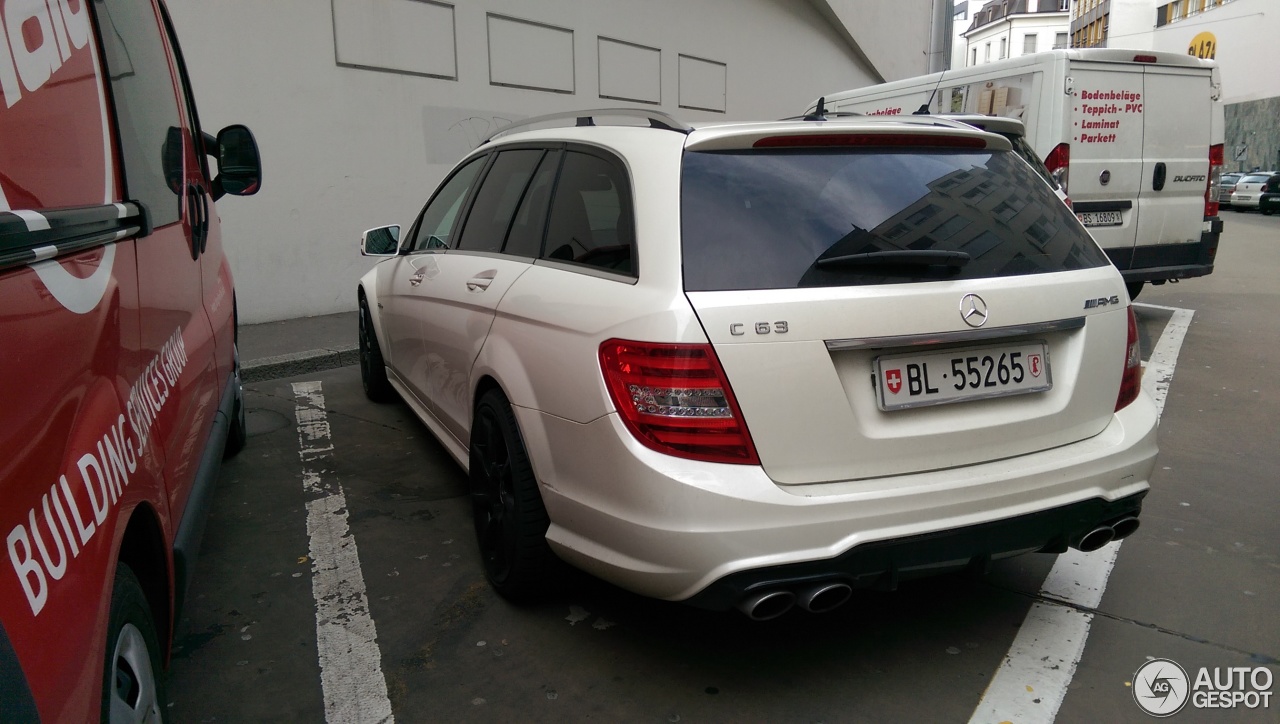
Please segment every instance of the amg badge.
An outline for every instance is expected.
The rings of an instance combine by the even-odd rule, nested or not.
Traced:
[[[1108,298],[1087,299],[1084,304],[1084,309],[1089,309],[1111,305],[1120,304],[1121,300],[1116,294]]]

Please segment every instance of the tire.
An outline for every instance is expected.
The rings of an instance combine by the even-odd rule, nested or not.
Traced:
[[[362,385],[367,398],[380,403],[393,401],[396,397],[396,392],[388,380],[384,360],[377,339],[366,300],[362,297],[359,303],[359,337],[358,346]]]
[[[243,386],[241,381],[239,352],[236,344],[234,355],[235,374],[233,380],[235,387],[235,398],[230,426],[224,449],[224,459],[228,459],[233,457],[243,450],[247,443],[247,419]]]
[[[549,590],[560,573],[559,562],[545,540],[549,521],[514,415],[506,398],[499,390],[491,390],[482,396],[476,407],[471,433],[469,474],[474,527],[486,577],[499,595],[516,602],[536,601]]]
[[[1126,282],[1126,286],[1131,301],[1136,300],[1143,288],[1145,282]]]
[[[1272,209],[1260,209],[1261,214],[1264,215],[1269,216],[1273,214],[1271,213],[1274,213]]]
[[[125,722],[163,722],[166,701],[158,638],[152,614],[138,580],[127,564],[119,562],[113,585],[103,676],[101,721],[105,724],[119,724]]]

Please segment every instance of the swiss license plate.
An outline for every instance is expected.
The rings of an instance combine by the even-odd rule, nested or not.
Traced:
[[[884,411],[961,402],[1045,391],[1052,387],[1047,346],[1042,340],[1022,343],[947,350],[938,352],[880,356],[874,360],[878,407]]]
[[[1123,221],[1121,211],[1098,211],[1096,212],[1079,212],[1076,214],[1081,223],[1086,227],[1122,225]]]

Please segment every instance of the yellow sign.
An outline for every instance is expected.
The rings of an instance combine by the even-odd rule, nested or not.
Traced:
[[[1215,59],[1216,51],[1217,42],[1215,36],[1211,33],[1206,31],[1200,33],[1193,38],[1188,48],[1188,54],[1201,59]]]

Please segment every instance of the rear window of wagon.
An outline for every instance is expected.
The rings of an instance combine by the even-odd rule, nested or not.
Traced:
[[[682,173],[682,243],[685,289],[703,291],[861,285],[1025,275],[1104,266],[1109,260],[1048,185],[1016,155],[1005,151],[792,149],[701,152],[685,152]],[[897,251],[950,251],[966,253],[970,260],[961,266],[908,264],[872,265],[817,264],[833,257]]]

